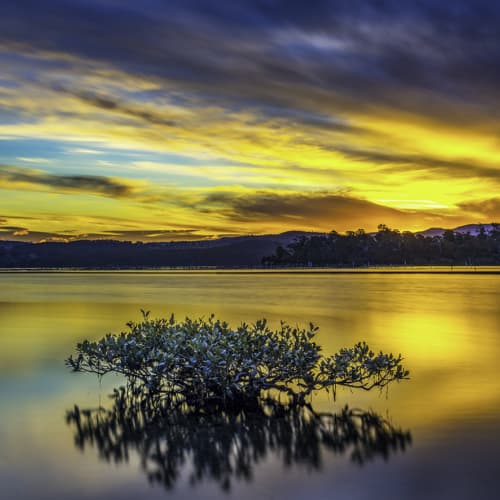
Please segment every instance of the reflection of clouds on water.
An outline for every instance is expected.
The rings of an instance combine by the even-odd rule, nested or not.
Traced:
[[[208,479],[215,481],[224,491],[230,488],[232,480],[252,480],[253,467],[269,456],[277,457],[286,467],[298,465],[309,470],[321,469],[324,451],[348,456],[351,461],[359,465],[377,458],[388,459],[393,452],[404,451],[411,443],[411,434],[393,426],[389,421],[374,413],[346,407],[337,413],[315,413],[311,406],[285,407],[274,402],[263,402],[255,407],[233,411],[217,411],[209,414],[181,406],[160,407],[137,400],[124,390],[115,393],[112,409],[82,410],[77,406],[67,413],[67,423],[74,429],[75,445],[82,450],[87,446],[98,448],[100,459],[115,463],[127,462],[133,453],[138,454],[142,467],[150,482],[163,484],[166,489],[171,489],[187,465],[192,472],[190,480],[193,484]]]

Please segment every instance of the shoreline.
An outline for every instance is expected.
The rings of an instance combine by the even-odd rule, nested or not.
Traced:
[[[66,274],[75,273],[90,274],[94,273],[105,274],[142,274],[146,273],[157,274],[246,274],[250,275],[267,274],[393,274],[474,274],[491,275],[500,274],[500,266],[425,266],[379,266],[356,268],[338,268],[334,267],[314,268],[297,267],[293,268],[227,268],[198,266],[194,267],[186,267],[136,268],[80,268],[76,267],[54,268],[0,268],[0,274],[17,274],[32,273],[41,274],[48,273]]]

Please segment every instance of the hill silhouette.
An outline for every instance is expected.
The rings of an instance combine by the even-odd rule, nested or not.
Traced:
[[[139,268],[162,267],[251,267],[260,266],[264,257],[273,253],[279,245],[287,245],[300,237],[307,237],[312,233],[298,232],[289,232],[276,235],[229,237],[212,240],[181,242],[146,243],[109,240],[80,240],[66,243],[56,242],[30,243],[26,242],[0,241],[0,267],[5,268]]]
[[[107,269],[175,267],[209,267],[226,268],[276,266],[280,267],[315,266],[351,267],[377,265],[500,265],[500,227],[497,223],[469,225],[453,229],[434,228],[417,233],[401,232],[381,225],[376,233],[366,233],[362,230],[340,233],[316,233],[295,231],[272,235],[229,237],[199,241],[147,243],[110,240],[80,240],[68,242],[50,242],[36,243],[12,241],[0,241],[0,268],[72,268]]]

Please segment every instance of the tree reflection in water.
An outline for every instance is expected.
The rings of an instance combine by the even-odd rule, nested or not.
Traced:
[[[148,402],[124,388],[114,391],[112,409],[82,410],[77,406],[66,414],[67,423],[75,429],[75,445],[82,450],[88,445],[97,447],[100,457],[109,462],[127,462],[131,452],[136,452],[140,458],[142,467],[151,482],[161,483],[168,489],[173,487],[184,466],[190,464],[192,469],[191,482],[195,483],[207,478],[217,481],[223,489],[228,490],[232,479],[252,479],[252,467],[272,454],[280,458],[286,466],[298,464],[314,470],[321,467],[323,449],[338,454],[348,454],[353,462],[360,464],[378,457],[387,460],[392,453],[405,450],[411,443],[411,433],[395,427],[387,420],[374,413],[346,407],[336,414],[315,413],[310,405],[287,406],[272,400],[264,400],[251,407],[232,410],[201,411],[181,405]]]

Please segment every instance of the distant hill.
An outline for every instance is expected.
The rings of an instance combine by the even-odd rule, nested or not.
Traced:
[[[228,237],[212,240],[177,242],[134,243],[110,240],[80,240],[66,243],[56,242],[33,243],[9,241],[0,241],[0,267],[7,268],[133,268],[166,267],[253,267],[261,265],[263,257],[273,254],[278,246],[286,246],[300,237],[319,233],[293,231],[274,235]]]
[[[482,227],[487,234],[492,232],[494,227],[493,224],[469,224],[461,226],[452,229],[455,233],[466,234],[468,233],[473,236],[477,236],[480,232]],[[418,232],[418,234],[431,237],[436,236],[441,236],[448,229],[442,228],[430,228],[426,230]]]
[[[207,240],[176,242],[160,242],[148,243],[107,240],[79,240],[66,243],[60,242],[35,243],[12,241],[0,241],[0,268],[101,268],[105,269],[175,267],[258,267],[262,265],[263,258],[272,256],[302,238],[311,239],[318,241],[325,238],[327,233],[292,231],[279,234],[231,237]],[[452,229],[455,233],[477,237],[482,227],[487,234],[493,234],[494,224],[471,224]],[[365,255],[362,261],[375,263],[377,259],[396,263],[396,254],[389,255],[385,250],[374,260],[374,255]],[[427,238],[441,237],[446,230],[442,228],[431,228],[414,234]],[[435,261],[433,245],[429,244],[429,254],[424,261],[430,263]],[[346,248],[345,262],[352,262],[353,249]],[[366,237],[375,238],[377,233],[369,233]],[[340,249],[343,236],[339,236],[338,243]],[[275,263],[280,266],[280,258]],[[454,256],[451,261],[458,260]],[[457,262],[463,261],[461,256]],[[316,257],[311,261],[316,262]]]

